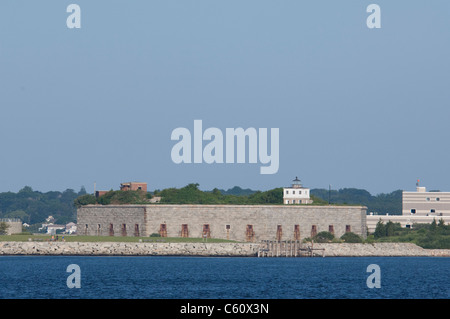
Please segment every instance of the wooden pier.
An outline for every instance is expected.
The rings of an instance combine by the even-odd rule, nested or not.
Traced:
[[[314,257],[319,256],[324,257],[325,249],[321,248],[314,248],[313,243],[309,244],[304,244],[297,240],[279,241],[275,240],[271,241],[269,240],[265,240],[260,243],[257,256],[260,257]]]

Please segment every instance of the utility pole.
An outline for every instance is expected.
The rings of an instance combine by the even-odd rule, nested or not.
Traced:
[[[330,198],[331,188],[331,184],[329,186],[328,199],[328,203],[330,206]]]

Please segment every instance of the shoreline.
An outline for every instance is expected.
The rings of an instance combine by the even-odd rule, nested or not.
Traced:
[[[141,243],[119,242],[0,242],[0,256],[108,256],[188,256],[211,257],[257,257],[260,245],[256,243]],[[322,250],[319,257],[420,257],[450,257],[450,249],[425,249],[411,243],[375,243],[371,244],[331,243],[315,243],[312,248]],[[279,253],[279,257],[284,257],[283,253]],[[264,258],[277,258],[275,257],[260,257]]]

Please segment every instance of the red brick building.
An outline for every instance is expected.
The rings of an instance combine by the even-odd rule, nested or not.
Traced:
[[[101,196],[102,196],[108,192],[109,191],[97,191],[96,190],[95,195],[97,198]]]
[[[139,190],[143,190],[141,191],[147,192],[147,183],[137,182],[130,182],[126,183],[121,183],[120,190],[122,191],[135,190],[133,191]],[[96,190],[95,195],[97,198],[107,193],[109,191],[97,191]]]
[[[133,191],[139,190],[143,190],[141,191],[147,192],[147,183],[135,182],[129,182],[127,183],[121,183],[120,190],[124,191],[131,190],[135,190]]]

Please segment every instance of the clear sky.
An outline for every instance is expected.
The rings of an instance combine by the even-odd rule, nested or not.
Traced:
[[[450,190],[450,0],[419,1],[343,0],[317,1],[215,0],[121,1],[1,0],[0,8],[0,191],[17,191],[26,185],[40,191],[86,188],[88,192],[101,189],[118,189],[121,182],[136,181],[148,182],[150,190],[184,186],[193,182],[199,183],[201,189],[240,187],[264,190],[287,185],[297,176],[309,188],[364,188],[373,194],[386,193],[399,189],[414,190],[417,178],[429,189]],[[202,119],[203,127],[232,128],[280,128],[279,171],[274,175],[260,175],[260,164],[174,164],[171,158],[171,132],[179,126],[193,130],[194,119]],[[73,2],[81,7],[81,29],[68,29],[66,7]],[[373,2],[381,7],[381,29],[368,29],[366,7]]]

